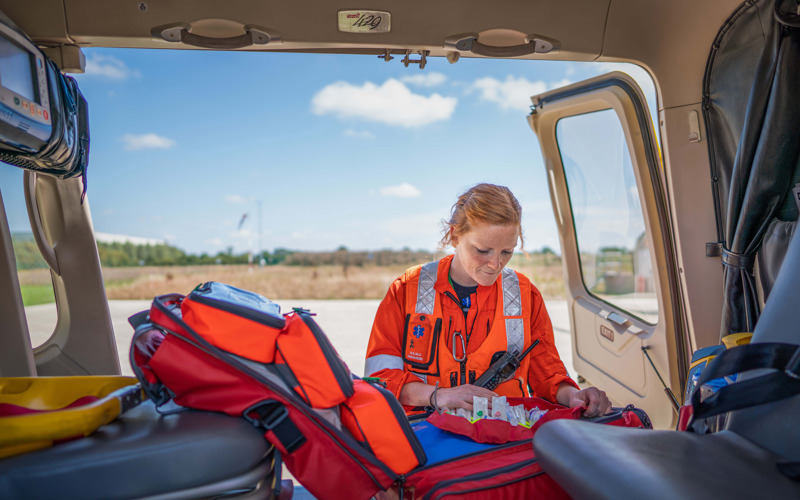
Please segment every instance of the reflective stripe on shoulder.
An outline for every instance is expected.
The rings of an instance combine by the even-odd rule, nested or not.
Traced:
[[[435,293],[434,286],[436,281],[438,270],[438,261],[434,261],[426,264],[421,267],[418,285],[417,301],[415,311],[418,314],[433,314],[435,299]]]
[[[519,317],[522,313],[520,284],[516,272],[509,268],[504,268],[503,273],[502,285],[503,289],[503,314],[505,317],[505,326],[507,341],[507,349],[512,352],[521,352],[524,347],[524,326],[523,319]]]
[[[402,370],[404,367],[404,362],[400,356],[386,355],[378,355],[367,358],[365,363],[364,376],[370,376],[384,369],[397,369]]]
[[[502,272],[503,276],[502,282],[503,290],[504,316],[521,316],[521,294],[520,290],[519,279],[515,271],[505,267]]]

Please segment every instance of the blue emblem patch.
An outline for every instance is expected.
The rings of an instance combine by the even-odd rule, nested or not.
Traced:
[[[413,332],[412,332],[415,337],[419,339],[423,336],[425,332],[424,327],[418,325],[414,327]]]

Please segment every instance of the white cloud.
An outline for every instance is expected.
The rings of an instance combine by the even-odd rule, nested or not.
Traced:
[[[147,149],[169,149],[177,143],[174,140],[152,133],[138,135],[130,134],[125,134],[122,138],[122,140],[125,144],[125,149],[129,151]]]
[[[436,72],[430,72],[426,73],[422,73],[402,77],[399,79],[403,82],[423,87],[431,87],[439,85],[445,82],[447,78],[444,74]]]
[[[212,238],[214,239],[206,240],[204,243],[211,246],[218,247],[222,246],[225,242],[220,238]]]
[[[358,131],[351,129],[346,129],[343,133],[344,136],[355,138],[363,139],[367,139],[371,140],[375,138],[375,136],[372,132],[368,131]]]
[[[242,196],[233,194],[235,195],[227,195],[223,198],[227,203],[236,204],[242,204],[246,201]]]
[[[382,196],[388,197],[409,198],[420,197],[422,193],[418,188],[408,183],[401,183],[400,185],[382,187],[378,190]]]
[[[133,77],[139,77],[140,73],[136,70],[130,68],[122,61],[112,56],[99,55],[95,55],[87,58],[84,76],[95,76],[115,80],[124,80]]]
[[[491,77],[480,78],[473,83],[470,89],[479,91],[482,99],[499,104],[502,109],[510,109],[522,111],[528,110],[531,105],[531,96],[544,92],[551,89],[567,85],[572,82],[567,79],[549,84],[543,81],[530,81],[523,77],[516,77],[509,75],[504,82]]]
[[[312,111],[318,115],[332,113],[343,118],[353,117],[393,125],[408,127],[423,126],[438,121],[450,119],[458,100],[453,97],[444,97],[435,93],[427,97],[412,92],[401,81],[391,78],[379,86],[371,82],[366,82],[361,86],[352,85],[346,82],[336,82],[325,87],[312,97]]]

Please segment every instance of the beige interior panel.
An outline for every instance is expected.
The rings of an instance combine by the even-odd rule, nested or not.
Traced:
[[[593,332],[593,335],[581,335],[574,338],[573,352],[584,361],[603,373],[641,399],[646,395],[646,377],[644,361],[641,351],[642,341],[640,336],[649,336],[652,332],[652,328],[645,325],[640,325],[641,334],[636,335],[628,332],[628,328],[617,325],[602,318],[603,307],[590,297],[584,295],[573,299],[571,310],[574,323],[574,331]],[[620,398],[620,402],[629,400]],[[610,309],[607,305],[606,310]]]
[[[716,241],[717,237],[710,171],[708,164],[708,147],[702,110],[699,104],[662,110],[660,121],[665,124],[662,135],[665,147],[671,154],[665,158],[672,217],[675,222],[675,237],[682,292],[687,313],[689,332],[692,342],[692,350],[719,343],[719,333],[722,310],[722,296],[723,274],[720,259],[705,257],[705,244]],[[700,136],[695,137],[692,122],[697,118]],[[685,168],[690,164],[695,168]]]
[[[720,0],[706,1],[686,0],[653,1],[631,0],[616,0],[611,3],[603,51],[603,58],[637,61],[653,73],[660,96],[660,109],[700,102],[703,77],[710,49],[719,28],[729,16],[742,2],[738,0]]]
[[[39,376],[120,374],[120,369],[115,342],[90,215],[88,200],[81,201],[82,180],[78,178],[63,180],[44,175],[39,176],[26,172],[26,181],[34,181],[35,196],[28,198],[28,208],[32,220],[37,210],[41,221],[43,253],[50,251],[55,255],[57,271],[51,270],[58,317],[54,333],[47,341],[33,351]]]
[[[155,2],[91,0],[64,0],[71,35],[79,44],[128,47],[179,47],[183,44],[153,40],[150,34],[152,28],[170,23],[183,22],[193,24],[200,20],[220,19],[234,21],[243,25],[252,24],[277,31],[282,36],[282,44],[263,46],[265,50],[300,50],[313,48],[356,47],[429,49],[443,55],[444,38],[453,35],[501,28],[527,34],[539,34],[562,42],[562,56],[599,55],[602,44],[609,1],[572,0],[567,10],[559,2],[537,1],[517,1],[504,3],[501,7],[491,2],[445,0],[430,2],[417,0],[404,2],[375,1],[346,8],[367,8],[391,13],[391,31],[387,33],[357,34],[339,32],[336,12],[344,7],[325,0],[306,1],[300,10],[296,3],[196,0],[189,3],[181,0],[162,0]],[[202,35],[215,36],[212,22],[207,22]],[[140,3],[146,4],[146,9],[141,10]],[[578,10],[583,16],[574,16]]]
[[[63,0],[7,0],[0,2],[0,10],[13,20],[17,26],[27,34],[31,39],[40,44],[49,45],[71,44],[67,29]]]

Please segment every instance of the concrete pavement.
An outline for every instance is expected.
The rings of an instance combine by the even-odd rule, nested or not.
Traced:
[[[277,300],[284,312],[294,307],[302,307],[316,313],[316,320],[329,337],[332,343],[354,374],[363,375],[364,360],[369,334],[375,313],[379,304],[379,300],[291,300]],[[111,315],[123,374],[133,375],[128,359],[128,354],[133,330],[126,319],[134,313],[150,308],[150,301],[130,300],[116,300],[108,302]],[[567,368],[574,377],[567,305],[565,300],[551,300],[545,302],[552,321],[556,346]],[[45,341],[53,330],[56,320],[56,309],[54,304],[28,307],[26,311],[33,345],[37,346]]]

